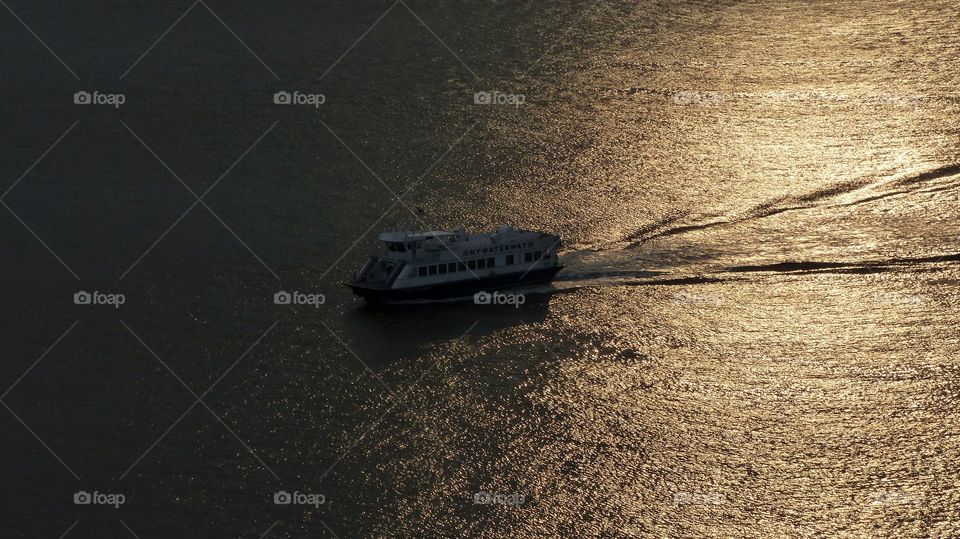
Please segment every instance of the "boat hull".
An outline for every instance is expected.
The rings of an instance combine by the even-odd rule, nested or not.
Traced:
[[[549,267],[523,272],[518,272],[475,279],[463,280],[421,287],[393,289],[376,288],[353,284],[347,284],[356,294],[373,303],[387,303],[400,301],[442,299],[469,296],[478,292],[500,290],[550,281],[564,266]]]

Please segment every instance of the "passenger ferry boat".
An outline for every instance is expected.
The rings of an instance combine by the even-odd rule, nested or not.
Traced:
[[[470,235],[462,228],[451,231],[409,232],[386,232],[379,235],[381,246],[347,285],[358,295],[372,302],[386,302],[422,299],[434,299],[466,296],[481,291],[489,291],[548,281],[564,267],[559,263],[557,252],[561,238],[545,233],[520,230],[507,226],[502,226],[492,233]]]

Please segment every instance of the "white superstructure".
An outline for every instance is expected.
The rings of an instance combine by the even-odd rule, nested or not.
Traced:
[[[379,235],[381,246],[356,275],[351,286],[359,295],[364,290],[400,290],[474,283],[509,284],[511,275],[520,283],[530,278],[543,277],[547,272],[551,278],[560,267],[557,255],[560,239],[554,235],[531,231],[518,230],[508,226],[500,226],[495,232],[471,235],[462,228],[451,231],[407,232],[386,232]]]

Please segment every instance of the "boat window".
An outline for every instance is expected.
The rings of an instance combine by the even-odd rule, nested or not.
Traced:
[[[490,268],[496,267],[495,266],[495,258],[488,258],[487,261],[487,267]]]
[[[423,277],[427,276],[427,267],[423,266],[422,266],[418,268],[418,275],[419,277]]]
[[[532,254],[531,252],[528,252],[524,253],[524,261],[527,262],[531,262],[533,261]]]
[[[457,264],[457,270],[458,272],[462,272],[466,270],[466,267],[464,263],[462,262],[461,262]]]
[[[455,273],[457,270],[457,264],[455,263],[448,263],[448,271],[451,273]]]
[[[445,264],[440,264],[439,267],[439,273],[442,274],[446,274],[447,272],[447,265]]]
[[[538,261],[541,259],[541,251],[535,251],[533,254],[535,260]]]
[[[437,274],[437,267],[436,265],[433,265],[429,266],[429,275],[431,275],[432,276]]]
[[[467,262],[467,267],[471,270],[476,269],[476,261],[474,260],[470,260],[468,261]]]
[[[486,260],[484,259],[479,259],[475,262],[477,262],[477,268],[480,269],[485,269],[486,265]]]
[[[506,256],[506,265],[513,265],[514,263],[514,255],[511,254]]]

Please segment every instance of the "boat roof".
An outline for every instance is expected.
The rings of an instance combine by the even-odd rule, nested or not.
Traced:
[[[518,235],[523,236],[536,235],[541,233],[524,230],[519,230],[507,225],[502,225],[492,232],[484,233],[473,235],[468,235],[463,227],[450,231],[390,231],[379,234],[379,240],[387,243],[416,242],[431,238],[457,238],[464,239],[495,238],[505,236],[509,237]]]
[[[381,232],[378,237],[380,241],[389,242],[397,242],[416,241],[423,240],[430,237],[448,237],[455,236],[455,233],[448,231],[426,231],[422,232],[402,231]]]

